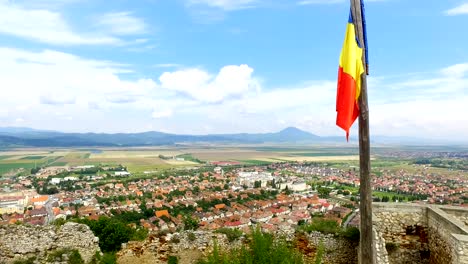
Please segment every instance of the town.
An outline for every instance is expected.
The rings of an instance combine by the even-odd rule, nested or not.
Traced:
[[[281,162],[264,165],[242,165],[237,162],[217,161],[208,163],[204,166],[172,169],[149,172],[136,176],[124,166],[89,165],[77,166],[52,166],[31,169],[31,174],[0,179],[3,190],[0,194],[0,224],[26,223],[36,225],[44,225],[73,218],[84,218],[95,220],[102,216],[116,217],[134,226],[142,227],[149,231],[180,230],[188,225],[201,230],[216,230],[222,228],[239,229],[247,232],[251,226],[259,225],[264,231],[279,232],[289,232],[317,216],[334,221],[343,226],[351,225],[358,226],[357,212],[359,196],[359,170],[353,166],[334,166],[325,162]],[[468,180],[464,171],[442,175],[428,170],[428,165],[414,164],[414,171],[391,170],[384,167],[377,169],[373,175],[374,201],[380,202],[448,204],[466,206],[468,202]]]

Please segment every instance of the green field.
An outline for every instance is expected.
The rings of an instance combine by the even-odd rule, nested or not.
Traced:
[[[393,195],[394,196],[403,197],[407,200],[412,195],[400,194],[399,194],[395,192],[388,192],[376,191],[372,191],[372,196],[381,198],[385,196],[389,197],[391,199]],[[345,189],[355,193],[358,193],[359,189],[360,188],[348,186],[343,186],[344,188]],[[391,202],[391,200],[389,201]]]
[[[29,170],[35,167],[37,165],[34,163],[0,163],[0,175],[3,174],[7,173],[13,170],[17,170],[21,168],[26,169],[24,170]]]
[[[237,160],[240,162],[244,164],[251,165],[267,165],[272,163],[274,162],[259,160]]]
[[[357,155],[357,153],[343,152],[344,153],[332,152],[316,152],[310,153],[310,152],[308,153],[291,153],[291,155],[296,156],[315,157],[334,156],[340,156],[353,155]]]
[[[20,159],[24,160],[39,160],[44,158],[47,156],[27,156]]]
[[[122,165],[128,168],[131,173],[141,173],[145,171],[155,171],[163,169],[203,166],[206,162],[219,161],[238,161],[246,165],[264,165],[276,162],[315,162],[327,166],[345,170],[358,169],[359,164],[358,149],[356,145],[330,146],[322,146],[312,145],[308,146],[264,145],[243,145],[239,146],[227,145],[186,145],[175,147],[140,147],[118,148],[67,148],[34,148],[12,149],[0,151],[0,174],[23,168],[28,170],[36,166],[55,166],[104,165]],[[427,152],[431,147],[378,147],[373,147],[373,153],[378,153],[371,156],[372,173],[380,177],[386,171],[395,172],[403,169],[411,173],[442,173],[448,175],[467,175],[457,170],[430,167],[414,164],[414,159],[384,158],[384,153],[402,150]],[[446,150],[450,147],[435,147],[436,151]],[[185,158],[182,162],[171,157]],[[459,151],[467,151],[464,149],[455,149]]]

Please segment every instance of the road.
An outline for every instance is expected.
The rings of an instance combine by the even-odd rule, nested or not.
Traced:
[[[344,228],[346,228],[351,220],[354,218],[359,211],[358,209],[355,209],[349,217],[348,217],[343,225]]]
[[[47,211],[47,215],[46,224],[48,224],[52,223],[55,219],[55,217],[52,209],[52,205],[54,201],[54,196],[50,195],[48,200],[45,204],[45,207]]]

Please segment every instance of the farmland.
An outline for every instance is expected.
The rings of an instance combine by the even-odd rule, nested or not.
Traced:
[[[269,146],[265,145],[200,145],[195,144],[190,145],[155,147],[109,148],[33,148],[12,149],[0,151],[0,174],[11,174],[20,171],[26,172],[35,167],[50,166],[109,165],[123,165],[135,173],[162,169],[199,166],[214,161],[232,161],[247,165],[255,165],[282,162],[320,162],[339,167],[358,166],[359,159],[357,146],[352,144],[340,146],[328,146],[318,145],[302,146],[294,145],[290,146],[278,145]],[[411,171],[416,167],[412,164],[413,156],[393,157],[398,151],[422,153],[422,155],[428,152],[428,148],[420,147],[377,146],[373,148],[372,167],[376,169],[383,168],[396,171],[400,169]],[[443,171],[447,173],[447,169],[429,168],[429,170],[436,172]],[[450,147],[443,147],[437,151],[449,151]],[[381,154],[387,155],[384,159]]]
[[[198,166],[204,163],[214,161],[235,161],[249,165],[291,161],[330,161],[334,160],[347,161],[357,160],[358,156],[347,148],[320,148],[312,146],[308,147],[282,147],[230,146],[195,146],[138,148],[114,148],[82,149],[78,148],[70,149],[57,148],[53,149],[21,149],[0,151],[0,175],[22,168],[26,170],[39,166],[71,166],[104,164],[109,165],[123,165],[135,172],[141,172],[147,170],[152,170],[192,166]]]

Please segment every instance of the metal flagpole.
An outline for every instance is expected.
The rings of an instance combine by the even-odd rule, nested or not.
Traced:
[[[360,251],[360,264],[375,264],[375,259],[373,237],[372,214],[372,191],[370,173],[370,147],[369,124],[369,113],[367,91],[367,80],[366,76],[368,68],[365,49],[367,49],[365,40],[364,31],[361,0],[351,0],[351,10],[355,26],[357,38],[363,49],[363,55],[362,59],[366,69],[366,73],[361,75],[361,91],[359,99],[359,107],[360,111],[359,120],[359,142],[360,164]]]

